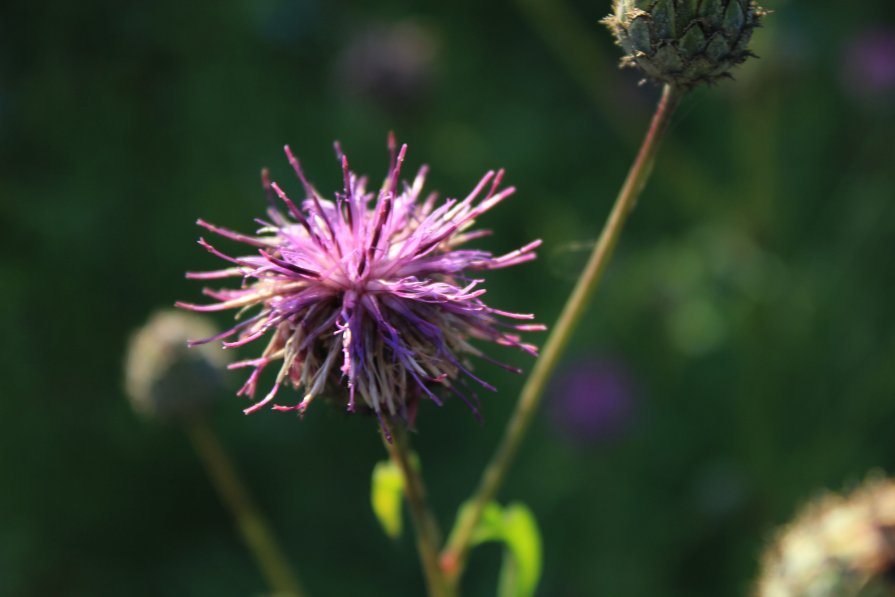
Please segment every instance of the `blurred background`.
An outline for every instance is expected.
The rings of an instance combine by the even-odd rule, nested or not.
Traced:
[[[199,297],[201,284],[184,280],[183,272],[218,265],[196,242],[196,217],[247,232],[265,207],[258,172],[265,165],[287,190],[300,188],[280,150],[289,142],[321,191],[342,185],[331,142],[339,138],[355,169],[377,180],[385,174],[387,131],[409,144],[408,171],[430,163],[429,189],[462,196],[488,168],[505,167],[518,194],[478,222],[497,233],[479,244],[499,253],[543,237],[539,260],[489,278],[490,304],[553,321],[595,239],[647,124],[658,90],[615,68],[620,53],[598,20],[610,11],[609,0],[450,2],[283,0],[143,3],[96,0],[84,2],[3,3],[0,16],[0,389],[0,595],[260,595],[267,589],[181,429],[138,418],[125,397],[122,366],[128,337],[156,309]],[[889,1],[865,0],[856,11],[834,4],[766,1],[775,12],[753,39],[757,59],[736,71],[737,80],[691,93],[676,116],[655,172],[500,499],[526,502],[539,519],[546,551],[541,595],[674,596],[746,595],[771,530],[818,491],[854,486],[873,468],[895,473],[895,204],[895,13]],[[317,403],[303,419],[270,410],[244,417],[245,399],[233,396],[243,377],[234,372],[211,420],[312,595],[417,595],[424,590],[411,533],[392,543],[381,531],[368,503],[373,464],[385,458],[374,421]],[[484,426],[458,401],[422,407],[415,444],[438,516],[446,528],[497,442],[523,379],[479,363],[478,371],[501,389],[483,401]],[[501,550],[490,544],[476,550],[463,588],[467,595],[494,595]],[[527,369],[532,361],[508,350],[498,356]]]

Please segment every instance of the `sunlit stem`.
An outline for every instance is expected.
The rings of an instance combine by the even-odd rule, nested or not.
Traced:
[[[455,586],[465,567],[472,536],[486,506],[493,499],[507,474],[523,438],[529,428],[544,390],[589,303],[590,298],[600,281],[620,236],[627,217],[632,210],[651,173],[660,141],[681,98],[682,90],[666,85],[638,154],[623,184],[597,243],[584,269],[544,345],[543,350],[521,392],[500,444],[484,471],[478,486],[470,501],[471,505],[468,514],[457,521],[457,525],[441,557],[441,567]]]
[[[278,597],[304,597],[306,594],[289,565],[267,524],[256,508],[245,486],[239,477],[232,463],[212,429],[202,422],[197,422],[187,428],[188,434],[215,488],[235,519],[236,525],[270,587]]]

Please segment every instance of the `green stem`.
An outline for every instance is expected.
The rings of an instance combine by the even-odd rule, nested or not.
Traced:
[[[289,566],[270,529],[255,507],[245,486],[241,481],[233,465],[212,429],[202,422],[197,422],[187,428],[188,434],[214,486],[234,517],[237,526],[268,584],[278,597],[302,597],[306,594]]]
[[[468,514],[459,520],[441,559],[443,568],[453,584],[457,583],[464,569],[473,533],[487,504],[493,500],[509,469],[532,419],[547,383],[587,307],[591,296],[600,281],[620,236],[627,217],[632,210],[649,177],[661,139],[682,96],[682,91],[666,84],[646,137],[621,189],[593,252],[544,345],[543,350],[524,386],[500,444],[482,475],[478,488],[471,499]]]
[[[436,520],[427,502],[425,487],[417,467],[411,462],[411,451],[405,429],[400,425],[393,425],[384,421],[383,442],[392,460],[401,471],[404,487],[404,492],[411,514],[416,532],[417,546],[426,580],[428,593],[432,597],[453,597],[456,593],[448,582],[439,565],[439,547],[441,543],[441,533]],[[391,437],[390,441],[385,434],[386,430]]]

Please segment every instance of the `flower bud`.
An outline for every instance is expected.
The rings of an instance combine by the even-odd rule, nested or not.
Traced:
[[[189,347],[187,343],[190,339],[214,336],[218,331],[205,317],[169,310],[156,312],[145,325],[134,333],[130,339],[125,366],[125,387],[133,407],[139,414],[167,422],[187,422],[202,416],[221,395],[224,388],[222,372],[227,364],[222,349],[212,344]]]
[[[833,495],[823,497],[808,505],[792,524],[785,528],[766,552],[756,593],[757,597],[842,597],[857,596],[866,597],[895,595],[895,481],[872,480],[848,497]]]
[[[622,67],[638,67],[648,79],[689,89],[703,82],[710,83],[720,78],[729,76],[729,69],[752,56],[747,44],[765,12],[754,0],[614,0],[614,13],[603,20],[627,54],[622,61]]]

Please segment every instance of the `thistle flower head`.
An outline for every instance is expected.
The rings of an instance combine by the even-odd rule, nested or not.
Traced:
[[[765,12],[754,0],[614,0],[613,13],[603,20],[615,36],[618,44],[627,52],[621,65],[639,68],[648,79],[687,88],[729,76],[729,70],[752,55],[747,44]]]
[[[398,416],[410,422],[420,397],[442,404],[438,385],[467,402],[475,413],[476,398],[469,381],[493,391],[493,387],[473,374],[466,360],[467,354],[487,358],[471,341],[488,341],[536,354],[535,347],[522,341],[518,333],[544,327],[517,322],[534,316],[497,310],[483,303],[480,273],[533,260],[539,240],[501,256],[461,246],[489,232],[470,229],[476,218],[512,194],[513,187],[501,188],[503,171],[487,173],[464,199],[438,202],[435,193],[421,199],[427,169],[424,165],[410,184],[399,180],[407,145],[398,150],[390,136],[390,168],[379,190],[367,191],[367,178],[354,175],[337,143],[336,152],[342,166],[345,187],[331,199],[325,199],[308,180],[287,145],[285,152],[304,190],[304,201],[294,201],[262,172],[270,206],[255,235],[244,235],[198,220],[199,225],[223,237],[254,248],[254,254],[236,257],[228,256],[201,238],[198,243],[232,266],[218,271],[186,274],[192,279],[242,278],[241,287],[203,292],[217,301],[211,305],[177,304],[198,311],[239,309],[237,325],[222,334],[194,342],[198,344],[221,339],[225,347],[242,346],[267,336],[267,344],[260,356],[229,365],[253,369],[239,393],[254,397],[261,372],[276,362],[278,370],[273,386],[265,397],[244,411],[249,414],[274,401],[284,383],[301,389],[303,397],[296,405],[273,404],[274,410],[303,412],[321,393],[344,401],[349,411],[364,405],[380,416]]]

